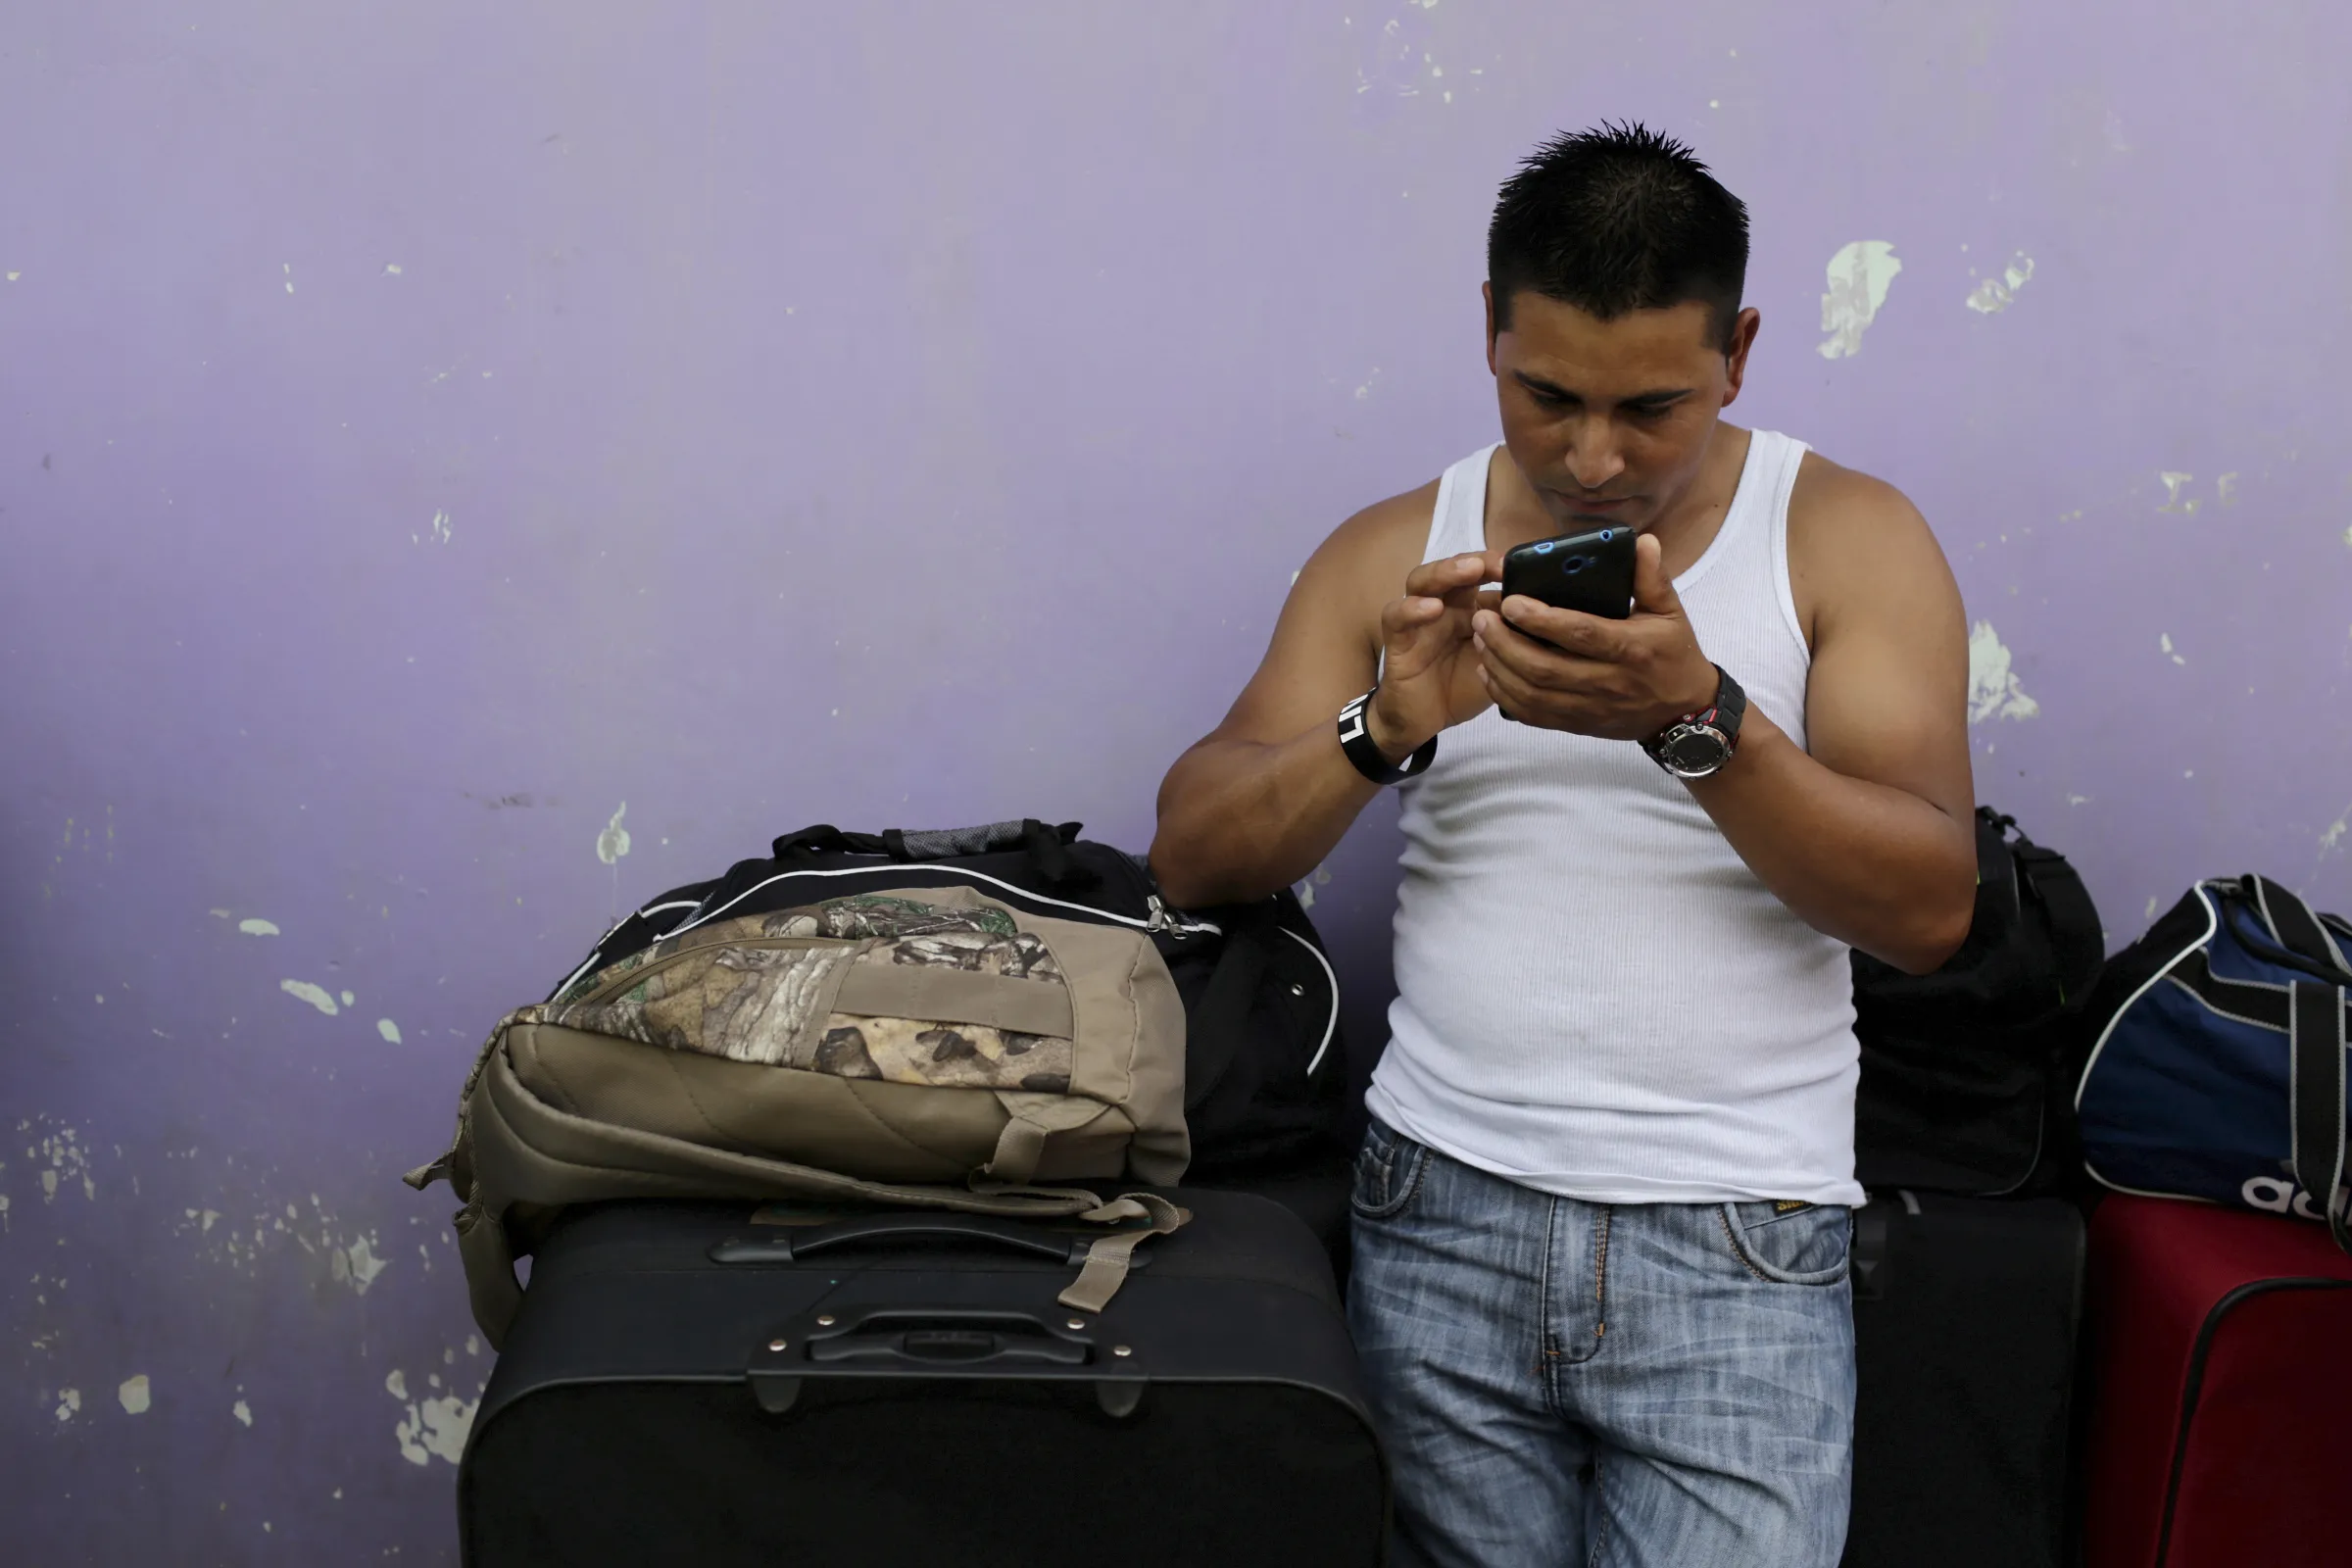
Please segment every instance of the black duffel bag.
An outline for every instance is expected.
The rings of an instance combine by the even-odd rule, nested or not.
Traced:
[[[1289,889],[1248,904],[1182,912],[1165,906],[1144,862],[1114,848],[1079,838],[1081,824],[1028,820],[948,831],[851,833],[823,824],[777,838],[769,858],[741,860],[718,879],[670,889],[619,923],[556,990],[693,924],[788,908],[882,887],[965,886],[1042,915],[1120,924],[1151,933],[1188,1007],[1186,1115],[1192,1149],[1189,1182],[1277,1172],[1333,1156],[1345,1095],[1346,1055],[1339,1039],[1339,988],[1315,928]]]
[[[1925,1189],[1977,1197],[2048,1191],[2078,1168],[2070,1092],[2081,1063],[2084,1006],[2103,967],[2104,939],[2096,909],[2079,875],[2063,857],[2018,833],[2014,819],[1981,806],[1976,822],[1979,876],[1972,929],[1960,950],[1940,969],[1909,976],[1858,951],[1852,956],[1857,1032],[1861,1050],[1856,1127],[1856,1177],[1865,1187]]]

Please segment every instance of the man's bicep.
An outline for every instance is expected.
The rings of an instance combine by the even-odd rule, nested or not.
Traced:
[[[1823,605],[1807,697],[1807,749],[1816,760],[1839,774],[1903,790],[1932,803],[1958,820],[1967,821],[1974,808],[1966,719],[1968,669],[1964,612],[1955,582],[1928,526],[1905,507],[1903,516],[1887,518],[1866,554],[1837,586],[1835,602]]]

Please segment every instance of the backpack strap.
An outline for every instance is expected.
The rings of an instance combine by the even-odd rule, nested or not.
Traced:
[[[2240,887],[2252,897],[2270,934],[2289,952],[2336,977],[2338,984],[2352,984],[2352,969],[2328,925],[2300,897],[2272,880],[2254,873],[2241,879]]]
[[[2289,1018],[2292,1161],[2298,1183],[2321,1209],[2340,1250],[2352,1254],[2352,1217],[2336,1200],[2344,1178],[2347,1154],[2345,990],[2298,980],[2293,986]]]
[[[2035,845],[2021,833],[2011,852],[2020,875],[2047,909],[2060,985],[2061,1004],[2075,1006],[2084,1002],[2104,963],[2104,937],[2098,912],[2078,871],[2061,855]]]
[[[1272,921],[1267,909],[1253,906],[1225,921],[1226,939],[1215,967],[1188,1020],[1185,1108],[1189,1116],[1200,1109],[1229,1075],[1245,1042],[1249,1020],[1267,969],[1265,947]]]
[[[1148,1217],[1153,1222],[1149,1229],[1128,1230],[1091,1242],[1077,1280],[1055,1298],[1058,1303],[1075,1310],[1093,1313],[1102,1312],[1127,1277],[1135,1249],[1152,1236],[1171,1234],[1192,1219],[1191,1212],[1154,1194],[1137,1193],[1122,1196],[1108,1203],[1075,1217],[1091,1222],[1109,1223]]]

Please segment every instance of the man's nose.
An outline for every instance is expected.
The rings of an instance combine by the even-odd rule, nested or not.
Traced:
[[[1571,476],[1580,487],[1591,492],[1598,492],[1624,471],[1624,462],[1603,421],[1586,420],[1572,436],[1567,455],[1567,466]]]

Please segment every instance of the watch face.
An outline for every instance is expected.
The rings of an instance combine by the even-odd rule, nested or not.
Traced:
[[[1717,770],[1729,760],[1730,748],[1724,736],[1711,726],[1688,725],[1677,729],[1660,748],[1662,759],[1671,770],[1685,777],[1704,776]]]

